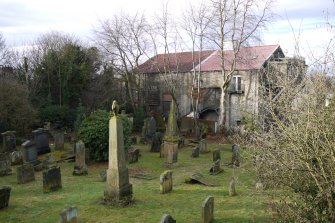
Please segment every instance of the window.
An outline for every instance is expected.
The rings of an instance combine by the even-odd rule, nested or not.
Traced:
[[[239,76],[233,76],[232,83],[234,87],[234,91],[242,91],[241,76],[237,75]]]

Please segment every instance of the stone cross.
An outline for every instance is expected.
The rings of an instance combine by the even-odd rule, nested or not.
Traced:
[[[7,207],[8,207],[10,197],[11,187],[6,186],[2,186],[1,188],[0,186],[0,209]]]
[[[77,217],[78,209],[75,207],[71,207],[66,209],[65,209],[61,212],[60,217],[60,223],[77,223]]]
[[[17,180],[19,184],[22,184],[36,180],[35,179],[35,173],[33,165],[29,164],[24,164],[20,166],[17,167]]]
[[[203,203],[202,206],[202,218],[201,223],[211,223],[214,219],[214,197],[210,196],[209,195]]]
[[[75,146],[76,146],[75,153],[75,164],[74,168],[73,175],[87,175],[88,173],[88,169],[86,163],[86,150],[85,145],[81,140],[77,142]]]
[[[166,214],[164,214],[161,219],[160,222],[161,223],[176,223],[176,219],[175,221],[170,215]]]
[[[62,188],[61,178],[61,174],[60,167],[55,167],[53,168],[48,169],[44,171],[43,172],[43,189],[44,193],[49,193],[47,192],[55,191]]]
[[[160,176],[160,193],[163,194],[167,193],[171,191],[172,191],[173,186],[172,179],[172,172],[171,170],[167,170],[163,172]]]
[[[133,199],[132,185],[129,182],[128,168],[126,166],[124,146],[123,132],[123,128],[121,119],[117,116],[113,116],[109,122],[109,164],[108,168],[107,173],[106,185],[104,193],[104,200],[106,204],[117,205],[125,206],[131,203]]]
[[[7,131],[3,133],[2,132],[3,141],[3,145],[1,153],[2,152],[11,152],[15,150],[16,148],[16,142],[15,131]]]
[[[218,148],[214,150],[213,153],[213,162],[216,162],[217,160],[221,160],[221,158],[220,149]]]

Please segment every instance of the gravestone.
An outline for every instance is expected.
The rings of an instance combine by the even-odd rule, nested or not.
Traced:
[[[153,115],[153,113],[149,119],[148,124],[147,134],[146,137],[150,139],[154,138],[153,137],[156,132],[157,127],[156,125],[156,121]]]
[[[213,165],[210,169],[210,171],[209,171],[211,175],[216,175],[223,171],[221,168],[220,163],[221,160],[217,160],[217,161],[213,163]]]
[[[169,214],[164,214],[161,219],[160,222],[161,223],[176,223],[176,220],[173,219],[172,216],[168,215]]]
[[[236,190],[236,181],[234,177],[230,182],[229,187],[229,196],[233,196],[237,195]]]
[[[88,173],[88,169],[86,163],[86,152],[85,145],[81,140],[76,143],[75,161],[75,165],[74,168],[73,175],[87,175]]]
[[[162,137],[162,133],[160,132],[156,132],[153,137],[151,145],[151,149],[150,152],[159,152],[161,151]]]
[[[107,170],[103,170],[99,172],[100,178],[102,182],[106,182],[107,176]]]
[[[164,143],[164,151],[166,152],[165,157],[165,164],[170,165],[177,162],[178,158],[178,144],[173,142],[167,142],[169,141],[165,142]]]
[[[38,156],[39,155],[51,152],[49,145],[49,138],[48,131],[42,128],[39,128],[39,129],[32,131],[32,132],[34,136],[34,140],[37,152]]]
[[[193,173],[190,177],[185,179],[185,183],[192,184],[204,184],[202,185],[213,187],[220,186],[220,184],[212,179],[210,179],[206,177],[199,173]]]
[[[203,203],[202,206],[202,219],[201,223],[211,223],[214,219],[214,197],[210,196],[209,195]]]
[[[240,165],[240,147],[238,145],[234,144],[232,147],[232,160],[231,164],[234,166],[239,167]]]
[[[218,148],[214,150],[213,153],[213,162],[216,162],[217,160],[221,160],[221,158],[220,149]]]
[[[141,133],[140,143],[145,144],[148,142],[147,138],[148,132],[149,118],[145,118],[147,119],[144,119],[144,121]]]
[[[138,137],[134,136],[132,137],[131,138],[131,143],[133,144],[137,144],[137,138]]]
[[[174,163],[177,162],[179,143],[180,139],[178,125],[177,127],[176,111],[176,107],[175,102],[173,99],[170,106],[168,122],[166,130],[166,133],[164,137],[164,141],[161,156],[165,157],[165,163],[169,165]]]
[[[128,160],[129,164],[138,162],[139,155],[140,151],[139,149],[136,149],[128,151]]]
[[[35,142],[30,140],[26,140],[22,145],[21,144],[22,148],[23,163],[30,163],[34,164],[38,162],[37,157],[37,151]]]
[[[4,176],[9,175],[12,173],[11,166],[11,162],[10,158],[9,153],[0,153],[0,176]]]
[[[108,168],[107,173],[106,185],[104,193],[104,200],[106,204],[117,205],[125,206],[131,203],[133,199],[132,185],[129,182],[128,168],[126,167],[124,146],[123,135],[123,128],[121,119],[116,115],[110,119],[109,124],[109,164]]]
[[[61,174],[60,167],[55,167],[43,171],[43,189],[44,193],[49,193],[47,192],[55,191],[62,188],[61,178]]]
[[[16,142],[15,131],[7,131],[3,133],[2,132],[3,142],[2,150],[0,152],[4,153],[7,152],[12,152],[16,150]]]
[[[77,217],[78,209],[75,207],[69,207],[71,208],[64,209],[60,214],[60,223],[77,223]]]
[[[191,157],[192,157],[194,158],[199,157],[200,150],[198,146],[194,148],[193,147]]]
[[[20,151],[14,151],[10,153],[10,158],[12,166],[13,165],[21,164],[22,162],[23,157],[22,156],[22,152]]]
[[[173,186],[172,175],[172,171],[168,170],[164,171],[160,176],[160,193],[163,194],[168,193],[168,192],[172,191]]]
[[[207,139],[200,139],[199,143],[198,147],[199,145],[200,153],[208,153],[209,152],[207,148]]]
[[[32,165],[28,163],[17,167],[17,180],[19,184],[22,184],[36,180],[35,179],[35,174],[33,165]]]
[[[8,207],[10,197],[11,187],[6,186],[2,186],[1,188],[0,186],[0,209],[7,207]]]
[[[55,150],[63,150],[64,148],[64,132],[56,132],[54,135]]]

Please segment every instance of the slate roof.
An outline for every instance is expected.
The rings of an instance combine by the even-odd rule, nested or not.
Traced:
[[[180,52],[182,53],[159,54],[151,58],[139,66],[137,70],[141,73],[164,73],[166,69],[167,71],[183,73],[193,71],[192,56],[192,52]],[[264,46],[241,47],[239,52],[237,55],[237,59],[236,70],[259,70],[270,57],[285,57],[279,45],[262,45]],[[221,71],[221,61],[220,50],[207,50],[201,52],[201,56],[200,58],[202,71]],[[233,58],[233,50],[224,50],[225,65],[225,69],[229,71]],[[197,71],[199,68],[199,52],[195,52],[194,54],[196,69]]]

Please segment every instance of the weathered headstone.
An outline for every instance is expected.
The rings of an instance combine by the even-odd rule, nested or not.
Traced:
[[[200,153],[208,153],[209,152],[207,148],[207,139],[200,139],[199,143],[198,147],[199,145]]]
[[[9,153],[0,153],[0,176],[4,176],[9,175],[12,173],[11,166],[11,162],[10,158]]]
[[[19,184],[23,184],[28,182],[36,180],[35,179],[35,174],[33,165],[32,165],[28,163],[17,167],[17,180]]]
[[[23,157],[22,156],[22,152],[20,151],[14,151],[10,153],[11,164],[14,165],[21,164],[22,162]]]
[[[38,158],[37,153],[36,145],[35,145],[34,141],[28,140],[21,145],[22,147],[22,149],[23,163],[32,163],[34,164],[38,162],[37,159]]]
[[[217,160],[221,160],[221,158],[220,149],[218,148],[214,150],[213,153],[213,162],[216,162]]]
[[[146,134],[147,138],[152,139],[154,135],[156,132],[157,127],[156,125],[156,121],[153,115],[152,114],[148,122],[148,126],[147,135]]]
[[[156,132],[153,137],[151,145],[151,149],[150,152],[159,152],[161,151],[162,137],[162,133],[158,132]]]
[[[128,168],[126,167],[123,137],[123,128],[121,119],[116,115],[110,119],[109,124],[109,164],[107,172],[107,176],[106,185],[104,193],[104,200],[106,204],[114,204],[123,206],[128,204],[132,202],[133,198],[132,186],[129,182]]]
[[[168,171],[164,171],[160,176],[160,193],[163,194],[168,193],[168,192],[172,191],[173,186],[172,175],[172,171],[170,170],[166,170]]]
[[[230,182],[229,187],[229,196],[233,196],[237,195],[236,190],[236,181],[234,177]]]
[[[214,219],[214,197],[210,196],[209,195],[203,203],[202,206],[202,218],[201,223],[211,223]]]
[[[199,157],[200,150],[198,146],[194,148],[193,147],[191,157],[192,157],[194,158]]]
[[[56,132],[54,135],[55,150],[63,150],[64,148],[64,132]]]
[[[39,155],[51,152],[49,145],[49,138],[48,131],[42,128],[39,128],[39,129],[32,131],[32,132],[34,136],[34,140],[38,155]]]
[[[0,186],[0,209],[7,207],[8,207],[10,197],[11,187],[6,186],[2,186],[1,188]]]
[[[128,160],[129,164],[133,163],[138,162],[139,155],[140,151],[139,149],[136,149],[128,151]]]
[[[177,162],[178,158],[178,144],[174,142],[170,142],[166,141],[165,143],[164,141],[164,151],[166,152],[165,157],[165,164],[170,165]]]
[[[16,142],[15,131],[7,131],[3,133],[2,132],[3,142],[2,150],[0,152],[4,153],[5,152],[11,152],[15,151],[16,147]]]
[[[77,223],[77,217],[78,209],[75,207],[69,207],[71,208],[64,209],[60,214],[60,223]]]
[[[88,174],[88,170],[85,160],[86,162],[86,157],[85,153],[86,153],[85,145],[81,140],[76,143],[75,164],[73,173],[73,175],[86,175]]]
[[[217,161],[213,163],[213,165],[210,169],[210,171],[209,171],[211,175],[216,175],[223,171],[221,168],[220,163],[221,160],[217,160]]]
[[[234,144],[232,147],[232,160],[231,164],[234,166],[239,167],[240,165],[240,147],[238,145]]]
[[[53,191],[55,191],[62,188],[61,178],[61,174],[60,167],[55,167],[43,171],[43,191],[46,193]]]
[[[161,219],[160,222],[161,223],[176,223],[176,220],[173,219],[172,216],[168,215],[169,214],[164,214]]]

